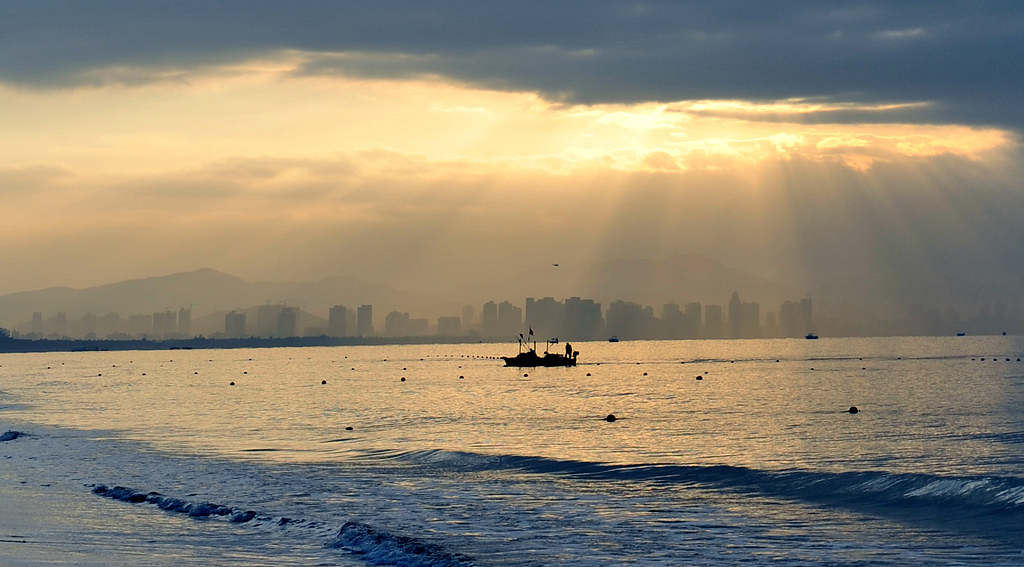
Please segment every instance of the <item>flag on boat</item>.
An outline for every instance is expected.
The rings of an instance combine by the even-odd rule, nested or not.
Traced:
[[[529,329],[529,336],[533,336],[534,335],[534,331],[532,329],[532,325]]]

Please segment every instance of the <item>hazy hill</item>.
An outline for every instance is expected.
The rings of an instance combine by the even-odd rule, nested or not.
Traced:
[[[55,312],[64,311],[70,320],[86,313],[101,315],[111,312],[120,313],[123,318],[133,314],[154,312],[192,306],[194,320],[206,315],[236,309],[244,309],[268,302],[283,302],[315,314],[325,315],[332,304],[342,304],[353,307],[365,302],[384,308],[425,303],[422,299],[412,294],[401,292],[380,284],[367,283],[350,277],[324,279],[316,282],[285,283],[265,282],[247,282],[234,276],[206,268],[195,271],[127,281],[82,289],[59,287],[0,296],[0,325],[11,326],[30,321],[34,311],[44,312],[44,317],[51,317]]]
[[[99,316],[113,311],[124,317],[141,313],[146,314],[192,306],[193,333],[209,333],[223,330],[223,313],[232,310],[248,310],[265,303],[283,303],[303,309],[298,328],[321,325],[330,307],[339,303],[352,308],[364,303],[372,304],[377,325],[390,310],[408,311],[413,317],[435,318],[440,315],[459,315],[461,305],[471,304],[479,314],[483,302],[508,300],[523,307],[525,298],[552,296],[558,299],[574,296],[594,299],[606,305],[619,298],[660,308],[666,301],[725,304],[733,291],[739,292],[743,300],[761,302],[763,311],[775,310],[783,299],[798,299],[801,292],[787,292],[774,283],[747,272],[729,268],[701,255],[679,255],[661,260],[621,260],[559,265],[522,273],[513,279],[462,286],[440,297],[426,297],[349,277],[336,277],[313,282],[247,282],[239,278],[206,268],[190,272],[126,281],[83,289],[59,287],[0,296],[0,326],[24,328],[36,310],[47,318],[62,310],[71,320],[90,312]]]

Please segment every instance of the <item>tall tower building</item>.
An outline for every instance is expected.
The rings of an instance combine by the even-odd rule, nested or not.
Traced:
[[[177,323],[177,332],[186,337],[191,337],[191,308],[181,307],[178,312]]]
[[[733,292],[728,305],[728,338],[738,338],[741,336],[742,304],[737,292]]]
[[[292,337],[297,335],[297,309],[292,307],[282,307],[277,315],[276,330],[275,336],[280,337]]]
[[[347,308],[342,305],[334,305],[329,311],[329,320],[327,330],[327,335],[334,337],[345,337],[347,328]]]
[[[481,315],[482,335],[485,337],[494,337],[498,336],[500,332],[498,324],[498,311],[497,306],[493,301],[489,301],[483,305],[483,309]]]
[[[225,335],[229,338],[241,338],[246,336],[246,313],[238,313],[234,310],[225,315]]]
[[[364,304],[359,307],[357,311],[357,335],[360,337],[369,336],[373,334],[372,310],[372,305]]]

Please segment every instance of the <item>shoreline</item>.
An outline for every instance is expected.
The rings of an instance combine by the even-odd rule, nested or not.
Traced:
[[[308,337],[264,338],[254,337],[233,339],[196,337],[189,339],[154,340],[142,339],[133,340],[85,339],[20,339],[12,338],[0,339],[0,353],[70,352],[134,351],[155,350],[188,350],[297,347],[350,346],[452,344],[474,344],[496,342],[478,337],[340,337],[317,336]]]

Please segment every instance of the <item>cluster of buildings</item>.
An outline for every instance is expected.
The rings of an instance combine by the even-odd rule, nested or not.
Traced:
[[[267,304],[245,310],[234,310],[225,314],[222,328],[214,317],[193,321],[190,306],[124,317],[114,311],[100,317],[90,312],[74,319],[61,312],[45,317],[42,312],[34,312],[30,323],[19,325],[12,334],[18,338],[148,340],[186,339],[202,333],[212,338],[286,337],[307,336],[396,338],[438,336],[506,341],[532,330],[537,341],[557,337],[562,340],[649,339],[690,339],[802,337],[813,331],[833,336],[868,336],[1024,333],[1024,313],[1018,308],[1008,308],[1001,303],[982,306],[976,315],[964,315],[950,308],[944,311],[911,304],[905,318],[862,326],[836,324],[834,320],[815,321],[810,298],[784,302],[775,310],[763,312],[758,303],[744,301],[734,292],[727,304],[668,303],[656,308],[618,299],[605,306],[595,300],[573,297],[558,301],[552,297],[527,298],[522,308],[508,301],[484,303],[479,313],[473,306],[463,306],[460,313],[432,319],[413,317],[407,312],[391,311],[375,322],[373,306],[366,303],[353,309],[339,304],[330,308],[325,319],[285,304]]]
[[[118,340],[147,338],[155,340],[191,337],[191,308],[183,307],[177,310],[166,310],[150,314],[136,314],[123,319],[119,313],[111,312],[103,316],[87,313],[76,319],[69,319],[64,312],[58,312],[52,316],[46,318],[42,312],[34,312],[29,333],[23,336],[27,338],[59,338],[70,337],[88,339],[111,339]]]
[[[619,300],[611,303],[606,310],[595,300],[572,297],[560,301],[550,297],[526,299],[525,309],[506,301],[484,303],[478,319],[472,306],[463,307],[461,315],[439,316],[434,326],[427,318],[413,318],[406,312],[393,311],[384,316],[382,329],[374,328],[372,305],[362,305],[355,311],[340,305],[332,307],[324,334],[337,337],[364,337],[373,336],[396,337],[437,335],[442,336],[478,336],[482,338],[506,340],[532,330],[536,338],[558,337],[565,340],[600,340],[615,336],[621,339],[651,339],[801,337],[814,330],[810,298],[783,303],[778,312],[769,312],[762,318],[759,304],[743,302],[735,292],[728,305],[701,305],[698,301],[683,306],[673,303],[664,304],[658,317],[653,307]],[[306,334],[321,330],[309,329]],[[230,320],[224,325],[228,331]]]

